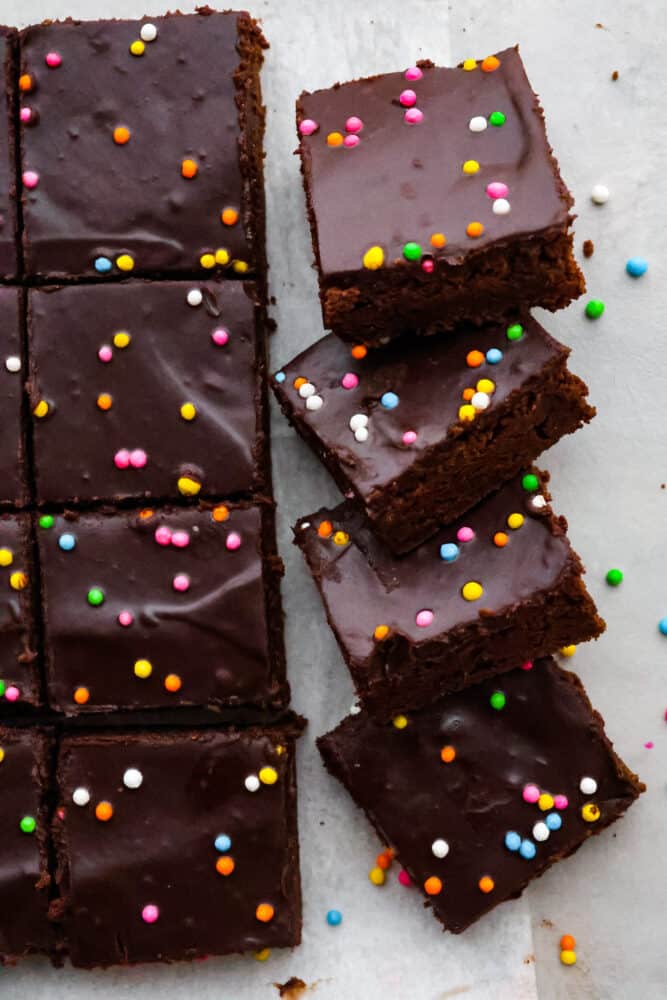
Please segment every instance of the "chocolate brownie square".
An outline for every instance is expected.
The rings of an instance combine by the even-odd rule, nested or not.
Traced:
[[[302,931],[294,756],[299,720],[273,728],[254,728],[241,731],[210,729],[161,733],[144,731],[64,737],[58,767],[59,803],[54,823],[63,932],[72,964],[81,967],[177,960],[298,945]]]
[[[25,266],[28,274],[49,277],[164,275],[224,269],[234,276],[264,271],[263,120],[259,74],[266,43],[254,19],[245,12],[218,13],[203,6],[194,15],[171,14],[150,19],[46,22],[20,32],[20,117]]]
[[[32,413],[37,502],[63,502],[134,497],[171,498],[212,495],[230,497],[269,491],[268,434],[265,400],[265,323],[254,285],[237,282],[144,282],[86,285],[30,290],[28,304],[31,409]]]
[[[17,252],[19,239],[15,204],[17,192],[16,177],[15,122],[16,85],[17,32],[14,28],[0,26],[0,63],[2,70],[0,97],[0,278],[11,279],[18,274]]]
[[[382,722],[399,712],[422,707],[437,697],[575,643],[599,636],[605,627],[582,581],[583,565],[566,538],[567,522],[552,513],[545,481],[533,470],[513,480],[406,556],[394,556],[374,535],[362,511],[349,500],[332,510],[322,509],[301,521],[295,528],[295,543],[303,552],[363,706]]]
[[[620,817],[645,787],[618,757],[604,731],[604,721],[592,707],[578,678],[547,659],[449,696],[420,712],[381,726],[363,712],[345,719],[335,730],[317,741],[327,768],[345,787],[376,829],[383,844],[391,846],[410,879],[426,895],[428,904],[446,929],[458,934],[501,902],[518,897],[529,882]]]
[[[348,341],[372,344],[419,328],[448,329],[461,320],[482,321],[538,305],[555,311],[583,292],[585,283],[572,255],[572,198],[562,179],[546,135],[542,109],[530,86],[517,47],[480,60],[469,59],[455,69],[438,68],[426,61],[405,71],[372,77],[301,95],[296,105],[301,160],[325,325]]]
[[[0,872],[0,964],[11,964],[26,955],[36,953],[52,954],[56,937],[48,920],[50,877],[48,871],[48,825],[47,804],[51,742],[45,733],[35,729],[10,728],[2,726],[0,730]]]
[[[267,503],[219,504],[209,509],[168,508],[61,515],[41,514],[38,521],[46,673],[50,706],[69,715],[119,709],[162,709],[180,707],[234,708],[242,720],[244,708],[276,711],[285,707],[289,697],[285,668],[279,583],[283,565],[276,554],[272,505]]]
[[[41,701],[40,684],[37,661],[37,642],[33,601],[34,569],[30,518],[28,514],[6,514],[0,514],[0,703],[4,709],[39,705]]]
[[[27,500],[26,467],[22,421],[23,397],[23,354],[21,341],[22,293],[18,288],[0,286],[0,506],[24,504]]]
[[[480,329],[463,328],[448,337],[424,337],[408,346],[404,339],[370,352],[360,344],[352,348],[331,334],[298,356],[273,377],[273,387],[285,415],[326,466],[344,493],[361,503],[373,529],[393,552],[402,553],[415,547],[528,465],[545,449],[592,418],[595,411],[586,401],[587,386],[567,370],[568,349],[557,342],[530,315],[508,326],[489,324]]]

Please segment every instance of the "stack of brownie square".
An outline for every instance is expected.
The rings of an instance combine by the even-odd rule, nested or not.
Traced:
[[[605,627],[582,580],[583,564],[568,542],[566,521],[552,511],[547,475],[531,464],[545,449],[592,418],[586,386],[567,369],[568,352],[529,313],[534,306],[557,310],[581,294],[585,285],[572,253],[572,203],[546,136],[542,111],[515,48],[447,70],[423,62],[406,70],[302,94],[296,105],[299,147],[325,326],[333,331],[274,375],[273,389],[287,418],[332,474],[346,500],[301,519],[294,530],[355,685],[361,707],[318,743],[326,766],[345,786],[403,867],[401,881],[418,885],[447,929],[458,933],[501,901],[518,896],[531,879],[617,818],[644,788],[616,755],[577,677],[558,666],[550,655],[601,634]]]
[[[301,928],[294,749],[303,721],[289,714],[270,467],[267,406],[263,152],[264,111],[258,77],[266,41],[249,14],[203,10],[192,16],[170,15],[147,20],[50,23],[2,34],[5,100],[0,128],[0,292],[1,385],[0,648],[0,859],[0,962],[39,952],[83,966],[196,957],[298,944]]]

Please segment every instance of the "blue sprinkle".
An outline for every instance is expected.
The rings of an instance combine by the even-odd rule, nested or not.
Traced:
[[[60,548],[64,551],[72,551],[76,546],[76,540],[74,535],[70,533],[63,533],[59,538],[58,543]]]
[[[399,402],[399,396],[393,392],[389,391],[383,394],[380,400],[382,406],[386,409],[392,409],[398,406]]]
[[[328,910],[326,917],[327,923],[331,926],[337,926],[341,924],[342,920],[342,913],[337,910]]]
[[[459,547],[454,543],[443,543],[440,548],[440,555],[443,560],[448,563],[454,562],[458,557],[460,553]]]
[[[667,617],[664,617],[659,621],[658,626],[659,630],[663,635],[667,635]]]
[[[98,273],[105,274],[112,270],[113,265],[111,260],[108,257],[102,256],[95,258],[94,264],[94,268]]]
[[[286,376],[284,372],[280,371],[275,374],[275,381],[279,383],[283,383],[285,380]]]
[[[521,836],[516,832],[510,831],[505,834],[505,847],[509,850],[514,852],[519,850],[521,843]]]
[[[528,839],[524,839],[521,843],[519,850],[521,857],[527,860],[532,860],[536,855],[536,848],[534,843]]]
[[[229,851],[231,847],[232,843],[231,839],[228,835],[224,834],[219,834],[215,839],[214,845],[217,851],[221,853],[225,853]]]
[[[629,275],[635,278],[640,277],[645,274],[648,268],[648,263],[643,257],[630,257],[626,263],[626,270]]]
[[[562,820],[561,816],[557,813],[551,813],[547,814],[545,821],[547,826],[549,830],[553,831],[561,829],[562,824]]]
[[[503,354],[501,350],[496,348],[490,348],[486,353],[486,361],[490,364],[497,364],[503,359]]]

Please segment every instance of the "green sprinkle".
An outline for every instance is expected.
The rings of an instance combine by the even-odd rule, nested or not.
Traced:
[[[489,123],[493,126],[501,127],[506,122],[506,117],[504,113],[500,111],[495,111],[490,114],[489,119]]]
[[[101,588],[97,587],[93,587],[88,591],[87,598],[89,604],[93,606],[99,606],[105,601],[105,595]]]
[[[0,680],[0,697],[4,696],[6,688],[6,684],[4,680]]]
[[[604,302],[596,299],[592,299],[586,304],[585,311],[586,316],[590,319],[598,319],[604,313],[605,307]]]
[[[403,247],[403,255],[407,260],[414,261],[419,260],[422,254],[422,250],[419,244],[412,242],[408,242]]]
[[[20,821],[20,828],[23,833],[27,834],[31,834],[35,831],[36,827],[36,821],[33,816],[25,815]]]
[[[522,338],[523,334],[523,329],[522,325],[517,323],[509,326],[506,331],[506,336],[509,341],[517,341]]]
[[[525,474],[522,479],[522,485],[523,489],[527,491],[532,492],[536,491],[539,487],[539,481],[537,476],[533,474]]]
[[[506,697],[503,691],[494,691],[490,698],[491,707],[498,711],[503,709],[506,704]]]
[[[53,527],[55,520],[52,515],[42,515],[39,519],[39,524],[40,528],[45,529],[49,529]]]
[[[623,572],[617,568],[613,568],[607,571],[606,578],[606,582],[611,586],[615,587],[620,585],[623,580]]]

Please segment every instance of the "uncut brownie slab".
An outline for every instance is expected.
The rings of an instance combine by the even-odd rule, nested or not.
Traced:
[[[236,282],[139,282],[29,290],[28,307],[30,358],[30,397],[33,422],[35,477],[38,502],[59,502],[130,497],[176,498],[198,494],[224,496],[260,493],[269,489],[267,414],[265,410],[265,327],[253,284]]]
[[[360,345],[352,348],[331,334],[305,351],[274,376],[273,387],[284,414],[327,467],[343,492],[361,503],[373,529],[393,552],[403,553],[424,541],[441,525],[452,521],[527,465],[563,435],[572,432],[595,414],[585,399],[588,387],[567,369],[568,349],[553,339],[529,316],[508,326],[493,324],[480,328],[465,328],[448,337],[425,337],[407,347],[404,339],[370,352]]]
[[[147,731],[67,737],[63,740],[58,767],[59,805],[54,823],[63,932],[72,964],[82,967],[154,961],[171,961],[299,944],[301,929],[301,911],[294,752],[300,724],[292,722],[280,727],[239,731],[209,729],[161,733]]]
[[[19,708],[24,704],[35,706],[41,701],[37,661],[33,595],[34,573],[30,519],[28,514],[6,514],[0,514],[0,705],[2,709]]]
[[[20,33],[20,122],[25,266],[28,274],[60,278],[90,275],[170,274],[220,268],[233,275],[264,270],[263,119],[259,73],[266,43],[255,21],[245,12],[217,13],[204,6],[192,15],[173,14],[149,19],[55,22],[29,27]]]
[[[408,555],[394,556],[375,536],[362,512],[349,500],[332,510],[322,509],[301,521],[295,528],[295,542],[302,551],[324,603],[327,618],[339,644],[362,705],[382,722],[399,712],[428,705],[437,695],[455,690],[570,644],[597,637],[605,627],[582,580],[583,565],[566,538],[567,521],[553,514],[544,482],[534,471],[514,479]]]
[[[48,757],[50,750],[50,738],[41,731],[0,726],[0,876],[0,964],[9,964],[28,954],[52,952],[55,937],[47,918],[49,903],[48,851],[47,847],[48,831],[46,799],[49,776]]]
[[[245,706],[273,711],[285,707],[289,697],[285,668],[279,583],[283,565],[276,554],[272,505],[267,503],[218,505],[211,509],[169,509],[39,516],[37,530],[40,555],[46,674],[51,707],[72,714],[119,709],[146,709],[191,706],[238,709],[239,719]]]
[[[428,903],[446,929],[458,934],[499,903],[519,896],[529,882],[620,817],[645,787],[617,756],[604,732],[603,719],[592,707],[578,677],[547,659],[536,662],[530,670],[518,669],[450,696],[400,721],[404,728],[374,723],[365,712],[346,718],[335,730],[317,741],[327,768],[345,787],[376,829],[383,843],[391,845],[413,882],[427,895]]]
[[[405,71],[372,77],[301,95],[296,105],[301,161],[325,326],[349,341],[372,344],[417,328],[448,329],[463,319],[480,321],[537,305],[553,310],[563,307],[583,292],[584,281],[572,255],[571,214],[572,200],[547,140],[542,110],[528,80],[517,47],[480,61],[469,60],[455,69],[437,68],[427,61]]]
[[[19,505],[27,500],[24,442],[21,424],[23,393],[23,371],[21,337],[21,293],[18,288],[6,287],[0,290],[0,506]]]
[[[15,130],[14,124],[15,116],[16,76],[15,69],[18,36],[15,29],[0,25],[0,63],[2,67],[2,87],[0,93],[0,277],[7,279],[15,277],[18,271],[17,259],[18,233],[15,204],[16,196],[16,175]]]

